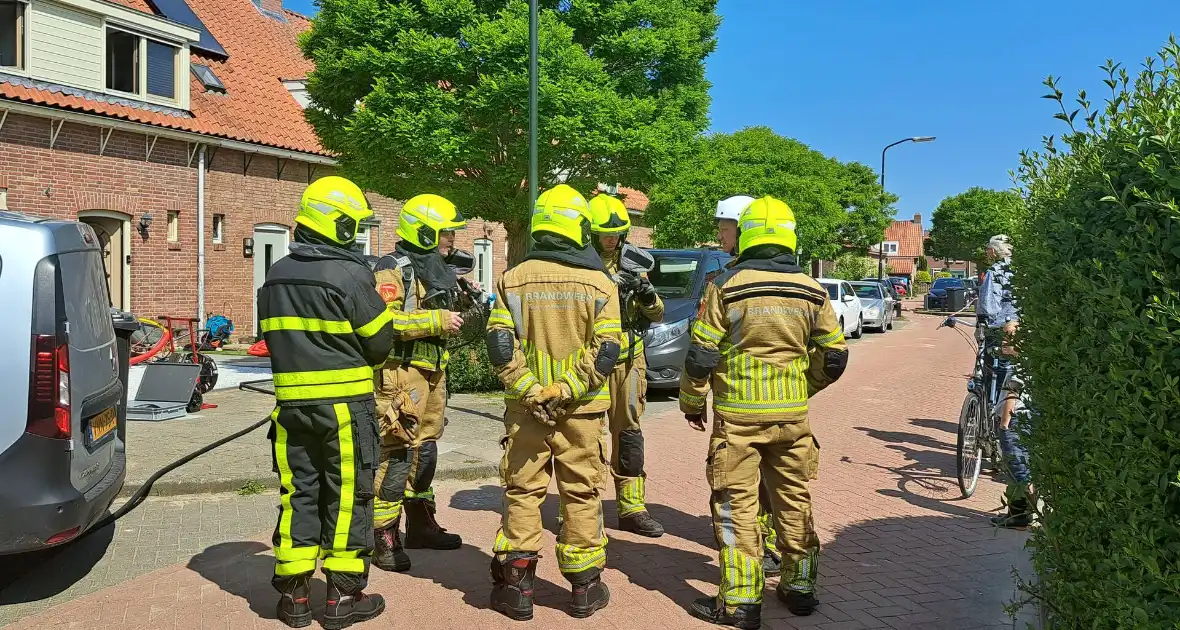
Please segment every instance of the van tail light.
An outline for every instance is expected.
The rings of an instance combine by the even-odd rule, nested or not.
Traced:
[[[33,335],[34,352],[29,390],[28,419],[25,432],[45,437],[57,439],[70,439],[72,434],[70,403],[68,347],[65,343],[59,345],[56,335]]]

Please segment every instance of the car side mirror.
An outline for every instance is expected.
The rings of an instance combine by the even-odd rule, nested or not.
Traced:
[[[842,301],[845,302],[852,302],[854,297],[850,294],[845,294]]]

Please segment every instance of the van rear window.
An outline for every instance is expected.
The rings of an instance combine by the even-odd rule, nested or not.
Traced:
[[[103,260],[99,251],[89,250],[59,254],[59,270],[67,319],[70,324],[70,345],[80,348],[91,348],[108,343],[115,337],[109,309],[110,303]]]

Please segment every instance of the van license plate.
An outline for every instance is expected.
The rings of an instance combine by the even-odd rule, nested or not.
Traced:
[[[117,426],[117,416],[115,408],[110,408],[90,418],[88,431],[89,445],[93,446],[115,430]]]

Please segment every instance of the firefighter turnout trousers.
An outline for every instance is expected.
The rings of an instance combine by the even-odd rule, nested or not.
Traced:
[[[608,413],[608,424],[612,441],[611,454],[611,471],[615,480],[618,517],[625,517],[645,510],[644,440],[639,422],[645,407],[647,388],[643,356],[630,360],[621,360],[608,379],[611,403]]]
[[[374,543],[372,503],[378,440],[373,400],[293,406],[281,405],[273,411],[270,438],[273,443],[273,464],[280,477],[280,512],[273,538],[276,580],[313,573],[318,559],[323,558],[323,572],[358,574],[363,585]]]
[[[707,475],[712,491],[711,507],[722,575],[719,597],[730,612],[742,604],[761,604],[764,586],[762,537],[758,522],[758,500],[760,479],[765,479],[777,535],[777,545],[784,561],[780,588],[810,593],[814,591],[818,569],[819,539],[813,524],[808,482],[818,474],[819,450],[807,420],[773,423],[740,424],[716,419],[710,442]]]
[[[384,528],[395,522],[401,516],[403,499],[423,499],[434,509],[434,494],[432,486],[438,459],[437,441],[442,436],[447,398],[445,373],[426,370],[406,364],[392,364],[380,370],[376,385],[377,412],[381,429],[380,463],[376,473],[376,498],[374,502],[375,527]]]
[[[604,421],[601,414],[577,414],[564,417],[552,428],[539,423],[517,403],[509,400],[505,415],[506,435],[500,473],[505,495],[501,526],[496,536],[493,551],[501,560],[510,552],[540,552],[542,543],[541,507],[547,495],[551,477],[551,464],[561,500],[563,523],[557,539],[556,554],[559,569],[573,583],[579,583],[578,575],[586,571],[604,569],[606,562],[605,537],[600,492],[608,471]]]
[[[763,545],[765,552],[773,553],[777,553],[777,544],[771,505],[770,494],[766,484],[766,480],[764,478],[759,486],[758,522],[763,538]]]

